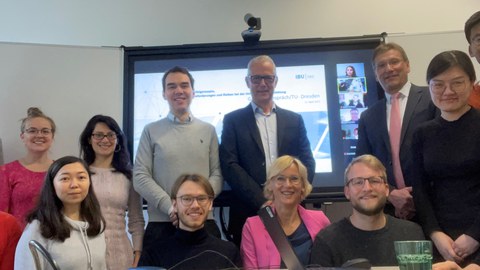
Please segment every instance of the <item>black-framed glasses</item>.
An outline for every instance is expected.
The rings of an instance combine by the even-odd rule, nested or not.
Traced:
[[[248,76],[249,80],[254,84],[260,84],[263,79],[266,84],[272,84],[275,82],[276,76],[277,75],[250,75],[252,76]]]
[[[466,80],[467,79],[464,78],[460,79],[456,79],[449,82],[433,80],[432,79],[429,85],[432,92],[433,93],[437,95],[443,94],[447,87],[448,86],[450,90],[458,94],[466,90]]]
[[[189,195],[185,195],[177,197],[177,201],[179,199],[183,206],[188,207],[192,205],[195,200],[196,200],[199,205],[202,206],[206,206],[207,204],[213,197],[206,195],[193,196]]]
[[[373,176],[371,177],[356,177],[352,178],[347,181],[346,186],[350,186],[349,185],[355,188],[362,188],[365,184],[366,181],[368,181],[371,187],[378,187],[385,184],[386,182],[386,180],[381,176]]]
[[[291,184],[295,185],[299,184],[301,181],[302,180],[300,176],[298,176],[294,175],[290,176],[279,175],[274,178],[274,179],[277,184],[282,185],[286,184],[288,180]]]
[[[41,129],[33,128],[29,128],[25,130],[25,134],[26,133],[30,135],[35,135],[40,134],[44,136],[48,136],[52,134],[52,129],[46,128]]]
[[[92,133],[92,135],[91,135],[94,139],[99,141],[104,139],[105,137],[109,140],[115,140],[117,138],[117,134],[112,132],[110,132],[106,134],[102,133]]]

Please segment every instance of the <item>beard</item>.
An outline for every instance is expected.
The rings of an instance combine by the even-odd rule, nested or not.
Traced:
[[[361,214],[368,216],[374,216],[379,214],[382,213],[387,200],[388,199],[384,196],[380,198],[379,199],[378,203],[374,206],[369,208],[364,207],[360,204],[356,203],[352,204],[352,206],[355,210]]]

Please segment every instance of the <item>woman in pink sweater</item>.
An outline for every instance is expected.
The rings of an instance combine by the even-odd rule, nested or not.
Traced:
[[[115,120],[109,116],[97,115],[90,119],[80,137],[81,155],[87,163],[92,174],[92,183],[101,208],[102,214],[106,221],[105,236],[107,249],[106,256],[107,269],[115,270],[136,267],[141,254],[145,224],[142,209],[142,200],[138,193],[133,189],[131,164],[125,136]],[[126,232],[126,214],[128,210],[128,230],[132,236],[133,248]]]
[[[23,230],[26,224],[25,217],[33,208],[36,204],[44,179],[47,169],[53,162],[48,154],[53,142],[56,127],[54,121],[43,113],[40,109],[32,107],[27,110],[27,117],[22,119],[21,123],[20,136],[24,144],[27,151],[26,156],[12,162],[6,164],[0,167],[0,210],[9,213],[17,218]]]

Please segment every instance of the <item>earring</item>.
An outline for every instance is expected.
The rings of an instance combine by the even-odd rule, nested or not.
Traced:
[[[121,145],[117,144],[115,148],[114,152],[117,153],[121,151]]]

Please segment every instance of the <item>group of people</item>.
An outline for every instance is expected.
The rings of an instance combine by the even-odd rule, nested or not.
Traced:
[[[278,80],[274,61],[264,54],[249,60],[246,80],[253,102],[224,116],[220,146],[213,126],[194,117],[190,109],[194,94],[194,78],[184,67],[174,67],[163,74],[163,98],[168,102],[170,110],[167,117],[146,126],[141,136],[135,163],[131,164],[125,136],[115,120],[108,116],[96,115],[89,120],[80,136],[80,157],[68,156],[54,160],[48,155],[56,132],[55,122],[36,108],[30,108],[21,123],[20,136],[27,150],[26,156],[0,167],[0,221],[9,233],[0,232],[0,253],[9,246],[9,252],[1,253],[0,269],[35,269],[28,245],[30,240],[37,240],[64,269],[125,269],[138,266],[158,266],[177,269],[282,268],[287,266],[257,211],[269,205],[302,265],[338,267],[350,259],[367,258],[374,266],[397,265],[392,241],[431,239],[436,247],[435,261],[450,261],[434,265],[435,268],[480,268],[480,126],[480,113],[476,108],[480,90],[469,55],[459,51],[446,51],[435,56],[426,70],[428,87],[418,87],[408,81],[409,60],[402,47],[392,42],[378,45],[373,54],[372,67],[386,97],[363,112],[359,120],[357,155],[345,170],[344,194],[353,207],[351,216],[332,224],[321,211],[307,209],[301,204],[311,191],[315,165],[302,116],[275,105],[273,95]],[[232,242],[223,240],[211,213],[214,198],[221,192],[224,179],[230,186],[232,195],[227,236]],[[480,61],[480,12],[476,12],[466,23],[465,30],[471,56]],[[142,210],[142,197],[148,204],[148,224],[146,228]],[[128,239],[126,226],[133,239]]]

